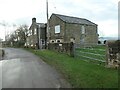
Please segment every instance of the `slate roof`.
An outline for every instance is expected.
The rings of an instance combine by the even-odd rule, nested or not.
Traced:
[[[61,19],[63,21],[69,23],[80,24],[93,25],[98,25],[86,19],[82,18],[74,17],[68,16],[57,14],[52,14],[54,15]]]
[[[44,28],[45,26],[45,24],[43,23],[36,23],[36,25],[40,25],[40,27]],[[34,25],[35,24],[31,24],[30,29],[29,27],[29,31]]]
[[[45,23],[37,23],[36,24],[41,26],[39,27],[45,27]]]

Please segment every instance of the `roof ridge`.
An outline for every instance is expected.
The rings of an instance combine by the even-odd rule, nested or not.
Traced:
[[[68,17],[81,19],[87,20],[88,19],[77,17],[66,15],[58,14],[52,13],[56,15]]]
[[[43,23],[38,23],[38,22],[35,24],[45,24]]]
[[[83,21],[87,21],[88,22],[92,24],[90,25],[94,24],[92,25],[98,25],[89,20],[84,18],[82,18],[71,16],[58,14],[52,13],[62,20],[66,22],[66,20],[60,17],[63,17],[73,19],[78,19],[78,21],[83,20]],[[76,23],[77,23],[77,22],[76,21]]]

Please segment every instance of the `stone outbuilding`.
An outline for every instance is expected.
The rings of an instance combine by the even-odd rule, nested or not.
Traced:
[[[62,15],[56,14],[52,14],[49,20],[49,30],[47,34],[49,35],[47,35],[48,37],[48,43],[68,43],[72,42],[78,44],[96,45],[98,44],[98,31],[97,27],[98,25],[86,19],[82,18],[75,17]]]

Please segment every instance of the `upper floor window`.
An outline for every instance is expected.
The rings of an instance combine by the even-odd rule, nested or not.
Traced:
[[[55,33],[60,33],[60,25],[56,25],[55,28]]]
[[[81,28],[82,34],[85,34],[85,26],[82,26]]]
[[[35,27],[34,31],[34,35],[36,35],[37,31]]]
[[[32,35],[32,30],[30,30],[30,35]]]

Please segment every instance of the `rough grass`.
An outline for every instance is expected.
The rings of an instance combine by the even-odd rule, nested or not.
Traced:
[[[114,69],[109,69],[102,66],[97,65],[92,63],[81,60],[77,58],[74,58],[70,57],[67,55],[52,51],[46,50],[41,51],[37,50],[29,50],[34,53],[44,60],[47,63],[55,67],[59,72],[63,74],[63,76],[67,79],[65,80],[69,81],[72,86],[76,88],[117,88],[118,86],[118,71]]]

